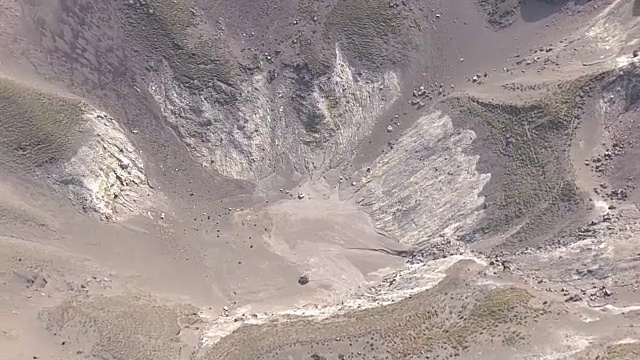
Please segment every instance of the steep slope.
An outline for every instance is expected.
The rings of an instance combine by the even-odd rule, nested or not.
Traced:
[[[637,198],[635,187],[637,60],[634,51],[638,20],[630,15],[631,1],[420,1],[355,0],[317,1],[92,0],[0,1],[0,260],[0,348],[9,350],[9,358],[128,359],[312,359],[547,358],[629,357],[636,352]]]

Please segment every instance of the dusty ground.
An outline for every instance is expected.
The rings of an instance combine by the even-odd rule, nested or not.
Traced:
[[[1,359],[634,359],[640,355],[637,235],[640,229],[637,104],[640,97],[638,61],[634,56],[639,28],[630,0],[459,0],[209,1],[199,0],[1,0],[0,5],[0,355]]]

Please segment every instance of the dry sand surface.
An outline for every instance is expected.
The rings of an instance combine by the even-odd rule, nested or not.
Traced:
[[[639,119],[640,81],[640,18],[632,15],[633,0],[276,0],[0,0],[0,359],[202,360],[305,359],[640,359],[640,264]]]

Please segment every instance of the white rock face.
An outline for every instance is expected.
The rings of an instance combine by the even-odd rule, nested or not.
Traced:
[[[380,156],[374,163],[368,176],[364,179],[363,190],[365,197],[362,205],[367,207],[379,231],[400,242],[413,245],[443,241],[454,241],[473,227],[480,218],[484,198],[479,194],[490,178],[490,174],[479,174],[476,170],[478,156],[468,155],[466,149],[475,137],[475,132],[468,130],[454,129],[450,118],[438,112],[422,116],[398,141],[392,150]]]
[[[275,173],[296,171],[303,173],[349,159],[352,155],[359,141],[369,134],[377,117],[397,98],[400,92],[398,80],[394,74],[390,72],[379,78],[356,78],[338,49],[336,49],[336,65],[332,74],[317,82],[308,97],[306,105],[320,120],[314,132],[304,127],[305,120],[294,108],[293,84],[288,79],[275,90],[264,75],[258,75],[242,85],[237,105],[225,109],[203,96],[190,94],[173,81],[171,70],[166,65],[161,76],[150,84],[149,90],[159,105],[165,118],[174,125],[180,137],[190,148],[193,154],[203,165],[211,167],[224,175],[234,178],[258,180]]]
[[[104,220],[120,220],[132,215],[138,214],[152,205],[156,198],[154,190],[149,187],[142,160],[137,151],[125,135],[123,130],[115,120],[104,112],[95,110],[86,114],[87,122],[86,126],[90,136],[89,141],[79,149],[76,155],[63,166],[62,174],[57,175],[55,180],[58,186],[63,186],[69,192],[71,200],[82,206],[85,211],[94,213]]]
[[[353,73],[341,52],[337,48],[336,53],[336,65],[331,78],[316,87],[314,97],[325,118],[323,125],[325,132],[331,136],[323,150],[316,154],[316,167],[325,167],[333,165],[343,160],[353,158],[356,145],[370,133],[377,119],[400,95],[399,81],[394,73],[388,71],[382,78],[368,81],[358,79]]]

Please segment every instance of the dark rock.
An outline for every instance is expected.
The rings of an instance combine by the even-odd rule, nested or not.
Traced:
[[[22,270],[20,271],[15,271],[14,274],[24,282],[27,288],[32,288],[41,289],[46,286],[48,281],[46,279],[43,275],[33,271],[29,270]]]
[[[582,295],[578,294],[575,294],[565,299],[565,302],[578,302],[583,300],[583,299]]]
[[[308,284],[310,280],[308,275],[306,274],[299,276],[298,283],[300,285],[304,285]]]
[[[504,270],[510,271],[514,270],[515,266],[514,265],[511,261],[505,260],[501,262]]]
[[[269,69],[267,73],[267,83],[270,83],[274,81],[278,76],[278,74],[276,70],[274,69]]]

